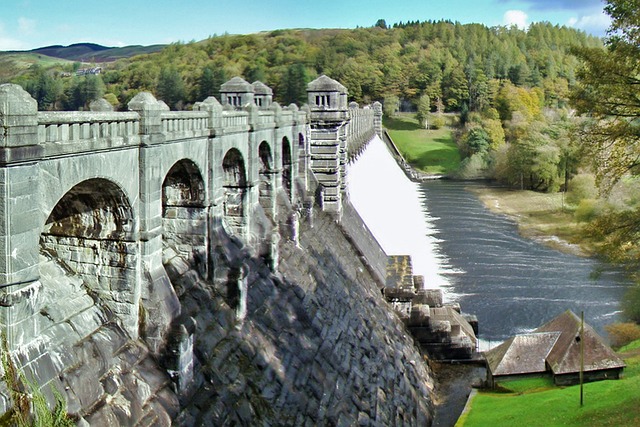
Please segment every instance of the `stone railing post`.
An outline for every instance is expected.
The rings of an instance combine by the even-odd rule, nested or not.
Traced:
[[[150,144],[158,142],[162,142],[162,124],[161,113],[166,110],[164,104],[160,102],[149,92],[140,92],[128,103],[129,110],[137,112],[140,117],[140,133],[143,144]]]
[[[373,123],[375,132],[378,137],[382,138],[382,122],[383,112],[382,105],[379,101],[375,101],[372,106],[374,113]]]
[[[37,102],[17,84],[2,84],[0,88],[0,282],[0,329],[6,336],[10,349],[14,349],[38,336],[38,323],[34,318],[40,310],[41,298],[38,263],[39,253],[39,238],[45,219],[40,209],[40,190],[36,163],[20,161],[25,157],[35,155],[41,147],[37,146],[38,134]]]
[[[211,96],[202,101],[194,104],[194,110],[199,111],[205,111],[209,114],[208,123],[208,127],[211,131],[212,136],[217,135],[220,131],[222,124],[222,114],[223,108],[219,101],[215,97]]]

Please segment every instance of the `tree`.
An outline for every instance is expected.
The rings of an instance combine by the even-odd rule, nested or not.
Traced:
[[[606,50],[595,48],[583,48],[575,51],[585,63],[585,67],[578,72],[579,84],[570,97],[580,113],[588,115],[592,119],[579,135],[587,143],[595,160],[598,180],[606,189],[610,189],[621,177],[630,172],[636,174],[640,172],[640,103],[638,99],[638,87],[640,87],[640,51],[638,47],[640,40],[640,0],[609,0],[605,10],[613,19],[608,38]]]
[[[29,92],[32,97],[38,102],[38,110],[48,110],[52,109],[61,96],[63,92],[61,81],[54,78],[51,73],[38,66],[34,66],[32,71],[34,74],[32,79],[28,80],[25,84],[25,90]]]
[[[306,101],[307,96],[306,87],[310,80],[305,66],[301,63],[296,63],[288,66],[284,84],[284,94],[283,99],[285,106],[294,103],[301,105]]]
[[[375,27],[381,28],[383,29],[387,29],[387,25],[385,20],[383,19],[378,19],[378,20],[375,25]]]
[[[571,95],[572,101],[580,113],[587,115],[590,119],[579,135],[594,160],[596,171],[597,181],[602,189],[608,192],[624,177],[630,175],[640,175],[640,104],[638,94],[640,80],[640,0],[609,0],[605,10],[612,18],[605,49],[585,48],[575,50],[586,66],[578,72],[579,85]],[[610,208],[595,219],[589,227],[589,232],[602,240],[602,254],[612,260],[627,264],[632,272],[637,272],[640,265],[640,207],[620,209]],[[628,316],[640,323],[640,285],[635,285],[625,297],[624,310]]]
[[[87,107],[92,101],[102,98],[105,92],[105,86],[100,76],[98,75],[87,75],[87,76],[75,78],[70,86],[65,90],[64,99],[64,107],[68,110],[76,110]]]
[[[203,69],[199,79],[198,80],[198,99],[203,100],[210,96],[214,96],[219,98],[220,90],[221,85],[227,81],[227,76],[223,67],[219,67],[215,68],[211,66],[205,66]]]
[[[171,67],[163,68],[161,70],[156,88],[157,95],[162,100],[172,109],[176,109],[179,103],[185,99],[185,88],[184,83],[180,74],[175,67]]]
[[[429,116],[430,108],[430,99],[428,95],[424,94],[420,96],[417,105],[417,110],[416,117],[420,125],[428,129],[428,124],[427,120]]]
[[[395,95],[391,95],[384,96],[383,107],[383,111],[385,116],[390,118],[394,117],[399,108],[399,102],[400,104],[399,98]]]

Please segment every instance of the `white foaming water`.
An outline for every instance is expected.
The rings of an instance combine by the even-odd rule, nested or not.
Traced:
[[[356,161],[348,165],[347,171],[348,193],[352,203],[384,250],[389,255],[411,255],[415,275],[424,275],[426,288],[440,288],[448,302],[457,298],[450,290],[451,284],[443,274],[454,272],[447,269],[447,261],[439,251],[438,240],[434,235],[436,231],[427,210],[424,198],[419,191],[418,184],[409,180],[393,158],[383,141],[377,135],[367,146],[365,150]]]

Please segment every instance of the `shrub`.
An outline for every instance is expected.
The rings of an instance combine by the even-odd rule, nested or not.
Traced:
[[[440,129],[444,127],[445,125],[445,119],[443,115],[441,114],[430,114],[429,117],[429,128],[432,129]]]
[[[487,174],[487,164],[484,156],[480,153],[476,153],[465,159],[461,163],[460,167],[458,171],[455,175],[457,179],[475,179],[486,178]]]
[[[621,307],[626,318],[634,322],[640,322],[640,284],[635,284],[637,285],[631,287],[627,290],[623,299],[621,303]]]
[[[597,189],[594,175],[582,173],[575,176],[569,181],[566,196],[566,202],[573,205],[578,205],[582,200],[589,199],[595,199],[597,196]]]
[[[627,323],[615,323],[605,326],[605,328],[609,335],[611,344],[614,348],[619,348],[624,346],[633,341],[640,339],[640,326],[635,323],[629,322]]]
[[[583,199],[579,204],[574,213],[575,221],[582,222],[589,222],[596,218],[601,212],[601,207],[596,199]]]

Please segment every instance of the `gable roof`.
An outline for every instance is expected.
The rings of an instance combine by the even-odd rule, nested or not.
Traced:
[[[569,309],[560,315],[538,328],[535,332],[545,332],[556,331],[561,333],[556,344],[550,352],[547,358],[547,362],[552,372],[556,375],[579,372],[580,368],[580,329],[581,319]],[[584,344],[584,372],[625,367],[624,363],[603,340],[591,326],[585,323],[583,336]]]
[[[491,372],[493,376],[526,374],[544,372],[547,370],[546,365],[546,360],[549,353],[553,348],[561,334],[560,332],[539,332],[526,334],[518,335],[507,340],[503,343],[487,352],[485,356]]]

